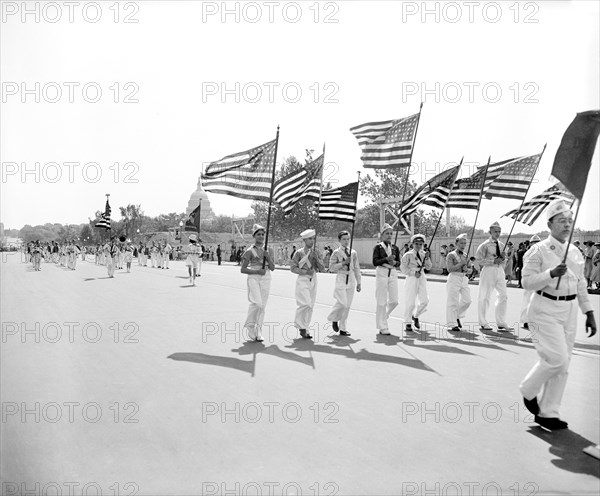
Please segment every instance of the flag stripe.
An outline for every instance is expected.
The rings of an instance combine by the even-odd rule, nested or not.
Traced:
[[[503,167],[495,177],[490,185],[485,192],[485,198],[489,199],[494,198],[502,198],[522,200],[526,197],[528,190],[537,168],[541,154],[516,158],[502,162]]]
[[[323,219],[355,222],[358,188],[358,181],[336,189],[323,191],[321,195],[321,202],[319,210],[319,217]]]
[[[249,150],[229,155],[217,161],[210,163],[202,177],[202,184],[205,191],[213,193],[224,194],[244,199],[268,201],[270,199],[272,176],[272,169],[274,157],[276,140],[274,140]]]
[[[352,127],[350,131],[354,134],[362,151],[361,159],[365,168],[405,167],[410,165],[410,160],[420,113],[401,119],[367,123]]]
[[[101,216],[100,220],[95,224],[95,227],[103,228],[111,230],[111,221],[110,216],[112,211],[107,196],[107,199],[105,207],[105,211]]]
[[[442,208],[444,208],[452,187],[454,183],[460,167],[459,165],[437,175],[417,189],[413,195],[403,204],[401,212],[401,217],[406,217],[416,212],[421,205],[427,205]]]
[[[274,186],[273,201],[277,202],[283,209],[286,215],[290,213],[301,198],[309,198],[318,199],[321,191],[321,173],[324,162],[324,155],[322,155],[301,169],[293,172],[280,179]]]
[[[520,209],[514,209],[508,212],[503,215],[514,219],[530,226],[536,221],[544,210],[545,210],[549,203],[556,199],[563,199],[569,201],[574,201],[575,197],[569,192],[556,186],[552,186],[540,194],[534,197],[530,200],[524,203]]]

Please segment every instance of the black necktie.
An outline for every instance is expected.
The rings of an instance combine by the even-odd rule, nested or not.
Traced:
[[[500,257],[501,255],[501,253],[498,241],[495,241],[496,249],[496,257]]]
[[[422,260],[420,256],[418,251],[414,252],[416,253],[416,257],[419,262],[420,262],[419,267],[423,266],[422,265]]]

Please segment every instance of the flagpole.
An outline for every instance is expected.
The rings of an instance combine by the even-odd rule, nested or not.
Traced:
[[[108,219],[109,225],[109,242],[112,235],[112,222],[110,219],[110,214]],[[106,198],[107,204],[109,204],[109,198],[110,194],[105,194]]]
[[[432,236],[429,242],[429,246],[430,250],[434,239],[438,229],[440,222],[445,210],[453,187],[463,162],[465,156],[463,156],[457,168],[454,178],[450,187],[450,192],[448,195],[444,204],[444,207],[440,213],[437,223]]]
[[[541,153],[533,175],[529,184],[526,192],[522,200],[521,205],[518,210],[514,218],[513,224],[511,228],[505,243],[502,253],[505,251],[517,221],[517,219],[522,209],[525,202],[525,199],[529,191],[534,178],[537,171],[543,155],[546,148],[547,144],[545,144]]]
[[[325,163],[325,151],[326,145],[324,142],[323,149],[323,163],[321,167],[320,180],[320,189],[317,210],[317,219],[315,229],[315,234],[314,249],[317,250],[317,242],[318,230],[320,223],[320,218],[319,214],[320,210],[321,202],[323,187],[323,174]],[[312,161],[312,155],[311,157],[311,163]]]
[[[480,209],[481,202],[483,195],[483,191],[485,187],[485,183],[491,159],[491,156],[489,156],[484,175],[481,187],[480,194],[478,201],[477,211],[473,229],[467,250],[466,255],[468,260],[469,256],[470,248],[472,244],[477,222]]]
[[[423,105],[423,101],[420,104],[419,112],[415,129],[415,132],[410,155],[409,161],[409,165],[407,169],[406,178],[403,189],[402,198],[400,208],[400,212],[401,212],[405,198],[409,177],[410,173],[410,169],[412,165],[412,159],[414,151],[418,129],[419,124]],[[400,227],[401,222],[402,224],[402,218],[400,214],[398,221],[395,235],[394,244],[398,244],[397,243]],[[388,278],[391,274],[391,267],[388,271]]]
[[[272,177],[269,201],[268,209],[267,222],[265,237],[264,253],[263,264],[262,268],[265,268],[266,264],[268,249],[269,230],[270,226],[272,205],[272,200],[273,196],[275,179],[276,163],[278,146],[279,134],[280,128],[278,124],[277,129],[275,144],[272,173]]]
[[[349,274],[351,269],[352,261],[352,250],[354,233],[354,229],[356,221],[356,214],[357,208],[358,194],[360,179],[361,172],[357,170],[358,178],[355,196],[355,211],[354,220],[352,224],[351,232],[350,247],[350,254],[349,256],[350,260],[349,271],[346,278],[346,285],[348,285],[349,279]]]
[[[201,215],[201,205],[202,201],[203,200],[199,199],[198,216],[198,243],[201,247],[200,233]],[[204,257],[204,253],[203,252],[202,257]]]
[[[564,256],[561,264],[565,264],[567,259],[569,249],[572,239],[573,234],[575,229],[575,225],[577,220],[580,208],[581,202],[580,198],[579,200],[578,198],[578,203],[571,230],[569,236]],[[558,279],[556,287],[557,291],[558,290],[561,280],[562,276],[559,276]]]

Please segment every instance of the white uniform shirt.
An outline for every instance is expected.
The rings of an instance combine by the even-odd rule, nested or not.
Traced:
[[[588,296],[586,281],[583,274],[584,260],[579,250],[570,244],[566,263],[568,268],[567,273],[562,276],[558,290],[556,288],[558,278],[551,278],[550,271],[557,265],[562,263],[567,243],[562,243],[551,236],[542,241],[537,243],[525,253],[522,272],[522,285],[527,290],[536,291],[540,290],[546,293],[556,296],[563,296],[576,294],[580,309],[584,313],[593,309]]]
[[[329,268],[330,272],[341,274],[349,274],[348,266],[341,263],[348,258],[343,247],[339,246],[332,254],[329,263]],[[356,250],[352,250],[351,255],[350,269],[355,275],[357,283],[360,284],[361,280],[361,276],[360,267]]]
[[[429,271],[432,267],[432,263],[430,258],[425,258],[426,253],[424,249],[419,251],[420,262],[417,257],[417,253],[413,248],[403,255],[400,269],[402,273],[408,276],[414,276],[417,272],[421,272],[423,268]]]
[[[493,264],[497,254],[496,242],[490,237],[490,238],[482,243],[477,249],[475,257],[476,259],[476,264],[481,267],[490,266],[498,266],[503,268],[506,263],[506,258],[502,263],[498,264]],[[500,253],[502,253],[504,248],[504,243],[497,241]]]

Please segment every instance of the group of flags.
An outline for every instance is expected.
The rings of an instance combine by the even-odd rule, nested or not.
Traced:
[[[275,160],[276,139],[262,146],[243,152],[228,156],[218,161],[210,163],[202,176],[202,186],[208,192],[225,194],[240,198],[271,201],[279,205],[285,215],[290,214],[301,199],[308,198],[318,201],[318,216],[322,219],[338,220],[354,222],[358,197],[358,181],[338,188],[323,191],[322,178],[324,163],[324,153],[298,169],[273,182],[271,169]]]
[[[521,206],[503,215],[531,226],[551,201],[559,197],[572,202],[582,198],[597,139],[600,132],[600,111],[589,111],[578,114],[565,133],[555,159],[552,175],[560,181],[527,202],[524,202],[544,151],[540,153],[487,164],[468,177],[457,179],[462,163],[442,172],[419,187],[399,208],[399,219],[406,225],[405,219],[425,205],[439,208],[480,209],[481,199],[502,198],[522,201]],[[309,198],[318,203],[318,218],[355,222],[359,181],[335,189],[323,189],[324,152],[316,159],[275,181],[275,169],[279,130],[276,139],[251,149],[230,155],[209,164],[202,176],[203,187],[207,191],[246,199],[268,201],[270,210],[272,202],[278,204],[287,216],[302,198]],[[410,167],[421,112],[401,119],[366,123],[350,129],[358,141],[364,168],[406,168]],[[200,206],[190,215],[185,230],[199,229]],[[110,229],[110,206],[107,199],[105,211],[95,226]]]

